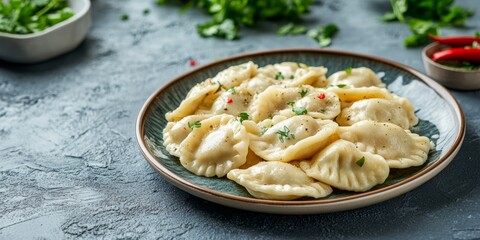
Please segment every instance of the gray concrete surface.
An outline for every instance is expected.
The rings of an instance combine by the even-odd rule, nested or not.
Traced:
[[[17,65],[0,62],[0,239],[216,239],[239,238],[247,239],[304,238],[353,239],[357,238],[382,239],[480,239],[480,142],[480,91],[461,92],[452,91],[464,109],[467,119],[467,130],[464,144],[456,158],[441,174],[415,190],[396,198],[373,206],[346,212],[306,216],[289,216],[262,214],[232,209],[199,199],[172,186],[152,169],[140,154],[135,141],[134,128],[136,117],[143,103],[151,93],[172,78],[191,69],[187,62],[191,57],[202,64],[235,54],[258,50],[295,47],[316,47],[316,43],[305,37],[279,37],[274,34],[276,28],[282,24],[262,23],[259,28],[242,31],[244,38],[233,42],[200,38],[195,31],[195,24],[209,18],[197,10],[180,15],[176,6],[159,7],[149,0],[98,0],[93,2],[94,14],[94,25],[84,43],[75,51],[53,60],[35,65]],[[336,22],[341,29],[331,48],[377,55],[403,63],[424,72],[419,49],[405,49],[402,45],[403,38],[409,34],[407,27],[398,23],[384,24],[377,20],[388,8],[388,0],[363,1],[357,0],[345,1],[324,0],[318,2],[307,19],[309,24]],[[470,34],[480,30],[480,12],[468,21],[466,29],[444,29],[445,34]],[[478,0],[465,0],[458,3],[480,10]],[[130,21],[122,22],[119,16],[124,13],[130,14]],[[151,14],[143,17],[142,12],[146,8],[151,8]]]

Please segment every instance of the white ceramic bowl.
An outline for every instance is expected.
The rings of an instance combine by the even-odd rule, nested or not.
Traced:
[[[77,47],[83,40],[88,32],[92,22],[91,15],[91,5],[90,0],[69,0],[69,5],[76,14],[68,19],[44,30],[40,32],[36,33],[22,35],[18,34],[12,34],[0,32],[0,59],[7,61],[19,63],[34,63],[44,61],[55,57],[70,51]]]
[[[446,47],[435,42],[428,45],[423,49],[422,53],[422,57],[425,69],[428,75],[441,84],[447,87],[452,89],[465,90],[475,90],[480,89],[480,70],[466,70],[449,67],[438,63],[433,61],[431,58],[434,53],[441,50]]]

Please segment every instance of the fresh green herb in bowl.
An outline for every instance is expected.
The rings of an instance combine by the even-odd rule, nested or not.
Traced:
[[[63,21],[73,16],[75,12],[68,6],[68,2],[64,0],[0,0],[0,32],[15,34],[28,34],[42,31]]]
[[[438,63],[448,67],[464,70],[480,70],[480,64],[478,64],[466,61],[448,60],[444,60],[442,61],[438,61]]]

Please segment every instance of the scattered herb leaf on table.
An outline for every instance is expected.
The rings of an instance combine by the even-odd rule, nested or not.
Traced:
[[[204,10],[212,16],[212,21],[197,25],[197,30],[200,35],[204,37],[217,37],[231,40],[239,38],[239,27],[244,26],[253,27],[258,20],[275,20],[279,19],[289,21],[299,21],[304,13],[308,12],[314,0],[223,0],[193,0],[187,1],[177,0],[183,3],[182,12],[192,7],[197,7]],[[294,34],[302,34],[307,30],[299,27],[289,30]],[[160,4],[166,3],[168,0],[155,0]]]
[[[452,6],[455,1],[453,0],[390,0],[392,11],[387,13],[383,16],[382,20],[387,21],[397,21],[408,23],[409,27],[413,34],[405,39],[404,43],[406,47],[414,47],[426,44],[429,40],[428,35],[430,34],[439,35],[439,31],[441,27],[446,26],[460,27],[464,26],[467,19],[474,14],[473,10],[458,6]]]

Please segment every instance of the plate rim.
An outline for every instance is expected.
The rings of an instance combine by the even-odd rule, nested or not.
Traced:
[[[350,201],[359,201],[370,198],[378,198],[377,201],[365,204],[361,204],[364,206],[387,200],[402,194],[415,188],[426,182],[437,174],[450,163],[458,151],[463,141],[466,125],[464,113],[456,98],[444,87],[426,75],[406,65],[391,60],[376,56],[347,51],[327,49],[301,48],[289,48],[285,49],[276,49],[251,52],[220,59],[191,70],[170,80],[151,94],[142,107],[137,118],[136,125],[136,135],[137,143],[143,156],[150,165],[168,181],[183,190],[210,201],[237,208],[248,209],[241,206],[236,206],[233,202],[261,205],[289,207],[297,207],[314,206],[347,203]],[[301,53],[341,55],[351,57],[360,58],[383,63],[405,71],[415,76],[445,100],[455,113],[454,117],[458,119],[459,125],[459,133],[455,136],[455,140],[452,146],[442,157],[426,168],[404,180],[382,188],[356,194],[351,196],[329,199],[295,200],[295,201],[259,199],[234,195],[200,186],[187,180],[171,171],[156,159],[152,152],[150,152],[144,139],[144,125],[146,113],[156,97],[168,88],[174,83],[190,75],[204,70],[216,65],[244,58],[278,54],[291,54],[293,53]],[[408,188],[397,194],[393,191],[403,186]],[[247,210],[262,211],[261,209],[249,209]],[[392,193],[394,196],[383,197]],[[352,208],[344,207],[345,210]],[[327,211],[316,211],[319,212],[329,212]],[[419,182],[415,186],[414,182]],[[219,197],[218,201],[214,200]]]

